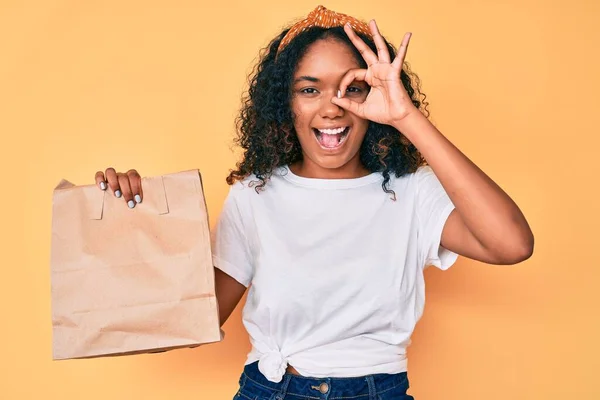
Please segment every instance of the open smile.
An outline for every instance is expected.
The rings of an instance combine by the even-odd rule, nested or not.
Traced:
[[[336,150],[342,147],[348,138],[351,127],[347,126],[339,126],[341,127],[329,128],[321,129],[313,128],[313,132],[321,148],[329,151]]]

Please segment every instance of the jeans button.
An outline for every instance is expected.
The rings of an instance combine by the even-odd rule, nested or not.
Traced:
[[[323,394],[327,393],[329,391],[329,387],[327,383],[321,383],[319,387],[319,391]]]

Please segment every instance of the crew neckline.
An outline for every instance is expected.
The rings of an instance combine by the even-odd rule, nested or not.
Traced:
[[[364,176],[356,178],[341,178],[337,179],[315,178],[308,178],[297,175],[292,172],[288,165],[286,165],[279,168],[279,175],[286,180],[298,185],[307,187],[323,189],[347,189],[359,187],[382,181],[383,177],[380,172],[374,172]]]

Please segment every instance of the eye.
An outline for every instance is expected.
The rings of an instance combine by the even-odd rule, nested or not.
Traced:
[[[317,90],[314,88],[305,88],[300,90],[301,93],[309,94],[313,94],[317,93]]]
[[[357,86],[351,86],[347,88],[346,91],[350,93],[360,93],[364,90],[363,89]]]

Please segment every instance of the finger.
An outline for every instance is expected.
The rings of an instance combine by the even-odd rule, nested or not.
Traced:
[[[402,67],[406,56],[407,50],[412,35],[413,34],[409,32],[404,35],[404,36],[401,44],[399,48],[396,56],[392,64],[396,69],[401,70]]]
[[[122,193],[119,184],[117,174],[114,168],[108,168],[105,173],[106,179],[109,187],[117,198],[121,197]]]
[[[96,185],[98,185],[102,191],[107,189],[107,185],[105,179],[104,174],[102,171],[98,171],[95,175],[95,179]]]
[[[133,198],[137,204],[142,202],[143,195],[142,191],[141,178],[139,174],[135,169],[132,169],[127,172],[128,179],[129,177],[129,182],[133,196]]]
[[[125,200],[129,208],[133,208],[135,207],[135,203],[133,200],[133,196],[127,174],[122,173],[118,173],[120,174],[117,174],[120,188],[121,188],[124,200]]]
[[[338,97],[342,97],[345,95],[347,88],[352,82],[359,81],[364,81],[367,73],[367,69],[352,69],[347,72],[341,80],[339,89],[340,91]]]
[[[334,104],[364,119],[363,107],[362,104],[347,98],[339,98],[335,97],[330,101]]]
[[[384,63],[389,63],[391,62],[389,53],[388,48],[384,39],[380,33],[375,20],[370,20],[369,24],[377,50],[377,54],[379,59],[379,62]]]
[[[354,31],[349,23],[344,24],[344,30],[354,45],[358,50],[361,54],[368,66],[372,65],[378,62],[378,57],[364,42]]]

